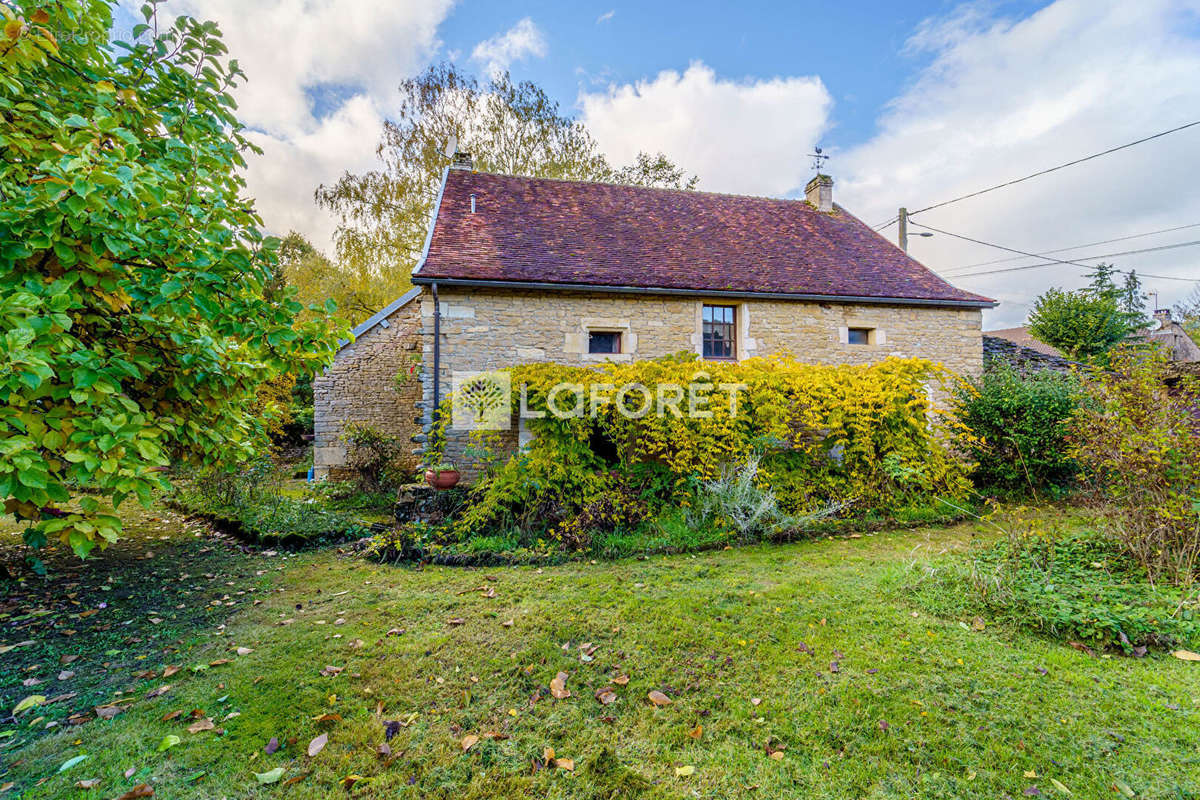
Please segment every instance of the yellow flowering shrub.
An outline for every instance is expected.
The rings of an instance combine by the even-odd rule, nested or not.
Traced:
[[[933,410],[927,386],[941,383],[949,376],[926,360],[892,358],[874,365],[814,365],[783,356],[732,362],[700,361],[689,353],[659,359],[583,367],[541,363],[510,367],[514,412],[519,410],[534,438],[520,453],[493,452],[492,464],[473,492],[471,506],[456,524],[462,534],[498,527],[545,527],[557,535],[578,536],[579,518],[621,525],[624,510],[631,510],[629,524],[668,504],[686,504],[698,482],[719,476],[723,468],[744,463],[754,452],[763,454],[757,480],[774,492],[784,510],[799,513],[832,504],[857,510],[882,509],[939,495],[959,496],[969,487],[968,466],[950,451],[951,422]]]

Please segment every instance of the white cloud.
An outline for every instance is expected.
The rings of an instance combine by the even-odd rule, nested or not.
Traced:
[[[420,70],[438,49],[437,29],[449,11],[452,0],[387,3],[352,0],[173,0],[159,7],[164,20],[180,14],[218,21],[231,57],[238,60],[248,79],[234,91],[240,119],[253,129],[251,138],[265,150],[263,156],[248,156],[248,185],[269,231],[281,234],[294,227],[309,236],[318,246],[329,250],[334,221],[312,202],[313,191],[321,182],[335,179],[345,171],[372,167],[385,111],[393,103],[398,82]],[[327,88],[325,106],[315,110],[311,93]],[[126,5],[136,8],[141,0],[126,0]]]
[[[596,24],[600,24],[608,21],[612,19],[615,15],[615,8],[599,15],[596,20]]]
[[[685,72],[663,71],[651,80],[612,87],[601,93],[581,93],[582,119],[607,154],[617,163],[631,162],[638,151],[663,151],[687,171],[699,174],[703,189],[760,194],[784,194],[805,183],[808,160],[805,156],[826,128],[832,100],[818,77],[775,78],[741,82],[720,79],[710,67],[694,61]]]
[[[1146,0],[1133,5],[1115,0],[1060,0],[1027,18],[1014,21],[989,16],[973,5],[921,25],[908,47],[933,53],[933,61],[881,116],[879,133],[868,142],[838,155],[839,200],[872,224],[894,217],[898,206],[923,207],[1152,134],[1193,120],[1200,105],[1200,43],[1183,20],[1200,12],[1196,1]],[[1200,174],[1200,127],[1163,138],[1014,186],[919,215],[916,219],[948,231],[1032,252],[1113,238],[1200,221],[1200,199],[1191,176]],[[1004,305],[987,315],[988,328],[1021,323],[1032,298],[1051,285],[1081,286],[1081,268],[1062,266],[953,280],[962,287],[998,298]],[[934,269],[963,273],[955,267],[1006,257],[1006,253],[939,235],[911,243],[910,252]],[[1200,279],[1200,248],[1114,258],[1118,266],[1153,274]],[[1197,238],[1192,231],[1073,251],[1056,257],[1121,251]],[[1147,287],[1159,291],[1162,306],[1189,291],[1191,283],[1146,278]],[[1018,260],[991,267],[1017,266],[1033,260]]]
[[[545,57],[547,50],[546,41],[541,31],[530,18],[526,17],[517,22],[512,28],[478,43],[472,52],[471,58],[483,65],[488,74],[494,75],[508,70],[512,63],[531,57]]]

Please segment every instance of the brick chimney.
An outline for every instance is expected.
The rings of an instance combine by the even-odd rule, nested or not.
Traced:
[[[819,211],[823,213],[831,213],[833,209],[832,191],[833,187],[833,180],[829,175],[818,174],[807,183],[805,190],[806,200]]]
[[[458,169],[473,170],[473,160],[471,154],[456,151],[451,164],[451,168]]]
[[[1155,309],[1153,313],[1153,318],[1163,324],[1170,324],[1173,320],[1171,309],[1167,308]]]

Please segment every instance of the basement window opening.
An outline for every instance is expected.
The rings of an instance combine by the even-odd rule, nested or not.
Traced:
[[[869,328],[849,328],[847,338],[848,344],[855,345],[869,345],[873,337],[873,329]]]
[[[588,353],[593,354],[621,354],[621,333],[610,331],[588,331]]]

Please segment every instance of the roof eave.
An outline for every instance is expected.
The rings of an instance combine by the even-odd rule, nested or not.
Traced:
[[[691,289],[621,285],[467,279],[413,274],[412,279],[413,284],[486,288],[551,291],[584,291],[619,294],[647,294],[654,295],[723,297],[752,299],[888,305],[905,305],[935,307],[984,309],[997,307],[998,302],[990,300],[940,299],[842,295],[710,289]]]

